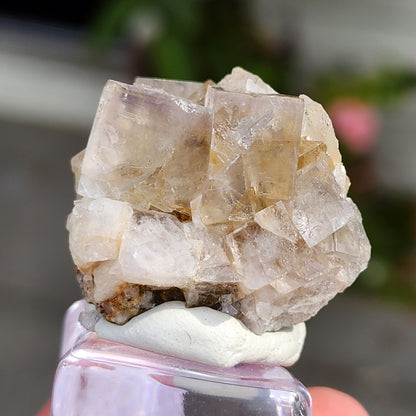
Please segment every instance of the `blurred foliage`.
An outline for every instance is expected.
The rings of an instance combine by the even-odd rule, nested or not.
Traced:
[[[356,288],[397,302],[415,305],[416,297],[416,236],[414,225],[416,215],[416,201],[402,195],[393,195],[380,191],[376,191],[365,194],[357,194],[352,187],[350,194],[361,210],[364,225],[372,246],[372,256],[368,267],[360,276],[355,286]]]
[[[129,38],[136,57],[134,75],[204,81],[208,79],[219,80],[237,65],[257,74],[278,91],[298,95],[302,90],[328,108],[331,104],[344,97],[357,99],[369,104],[377,110],[396,103],[416,85],[416,72],[405,68],[387,67],[364,74],[357,72],[347,65],[340,65],[314,76],[307,84],[303,85],[300,77],[302,71],[296,70],[297,49],[294,40],[284,36],[273,39],[266,38],[252,17],[249,0],[189,0],[185,1],[163,0],[108,0],[91,26],[91,44],[97,52],[102,53],[114,46],[117,40]],[[414,196],[396,195],[381,188],[374,173],[372,154],[356,154],[347,147],[340,136],[344,162],[352,181],[350,193],[362,212],[365,227],[372,245],[372,258],[368,268],[357,281],[355,288],[393,300],[415,304],[416,294],[416,202]]]
[[[416,87],[416,71],[404,68],[390,67],[384,67],[376,71],[365,74],[352,70],[348,65],[341,67],[333,68],[329,71],[319,74],[314,81],[311,94],[323,104],[328,104],[340,97],[353,97],[358,98],[366,102],[371,103],[380,108],[394,104],[405,96],[412,88]]]
[[[107,2],[91,27],[91,43],[95,49],[102,52],[112,46],[117,38],[130,32],[136,18],[147,15],[148,21],[157,22],[155,32],[147,44],[140,44],[140,38],[136,43],[140,57],[137,74],[165,78],[204,81],[209,78],[218,81],[237,64],[257,74],[277,89],[287,89],[292,82],[294,48],[280,39],[274,43],[267,42],[250,17],[249,2],[240,0],[189,0],[185,1],[163,0],[114,0]]]

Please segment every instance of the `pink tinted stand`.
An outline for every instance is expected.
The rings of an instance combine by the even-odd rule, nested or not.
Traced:
[[[56,372],[53,390],[51,416],[117,416],[121,415],[154,416],[199,416],[204,415],[223,416],[311,416],[311,400],[306,388],[284,368],[276,366],[254,365],[244,364],[229,368],[220,368],[162,355],[98,338],[95,333],[87,330],[78,322],[79,313],[84,310],[85,301],[77,301],[69,308],[65,316],[60,361]]]

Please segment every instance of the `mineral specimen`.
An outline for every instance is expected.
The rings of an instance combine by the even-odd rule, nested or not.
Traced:
[[[78,198],[68,221],[71,253],[78,269],[78,279],[85,296],[108,321],[122,324],[135,315],[171,300],[185,301],[187,306],[208,306],[236,317],[255,333],[274,331],[307,320],[337,294],[351,284],[368,263],[370,248],[358,209],[347,195],[349,184],[331,122],[321,106],[306,96],[294,97],[278,94],[258,77],[236,67],[232,72],[217,84],[137,78],[132,86],[109,80],[104,89],[86,149],[72,159]]]

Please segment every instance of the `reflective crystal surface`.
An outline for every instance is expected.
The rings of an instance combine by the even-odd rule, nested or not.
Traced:
[[[85,296],[107,320],[121,324],[137,314],[169,300],[185,301],[188,306],[208,306],[237,317],[254,332],[274,331],[307,320],[336,295],[351,284],[368,263],[370,248],[358,209],[347,195],[349,184],[331,122],[321,105],[305,96],[293,97],[278,94],[258,77],[237,67],[218,84],[138,78],[132,86],[111,80],[105,86],[86,149],[72,159],[78,199],[68,220],[71,253],[78,270],[78,280]]]

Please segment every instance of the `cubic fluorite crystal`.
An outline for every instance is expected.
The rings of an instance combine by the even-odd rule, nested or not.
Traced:
[[[189,306],[209,306],[239,318],[254,332],[274,331],[307,320],[337,294],[351,284],[368,263],[371,249],[358,210],[348,195],[349,180],[344,169],[332,125],[322,106],[305,96],[293,97],[276,93],[258,77],[236,67],[232,72],[217,84],[137,78],[132,86],[110,80],[105,86],[86,149],[73,158],[72,164],[76,179],[77,200],[68,221],[71,253],[78,269],[78,279],[87,300],[95,305],[108,321],[122,324],[133,316],[166,301],[183,300]]]

